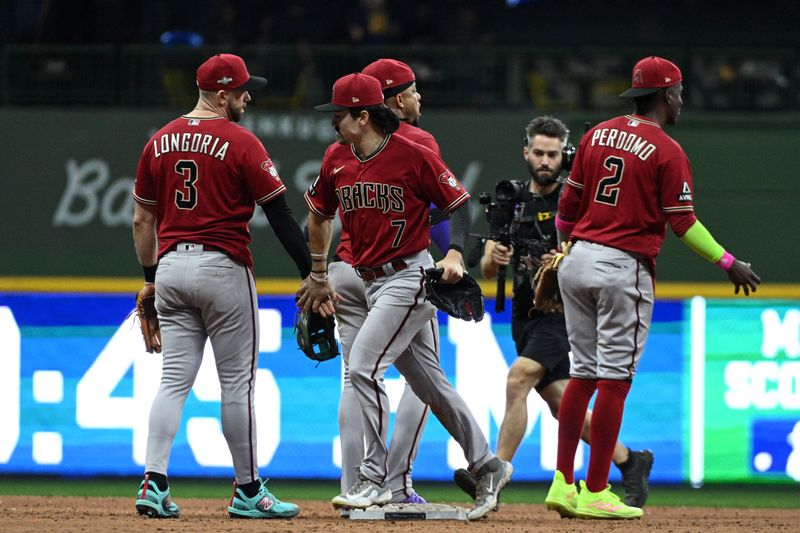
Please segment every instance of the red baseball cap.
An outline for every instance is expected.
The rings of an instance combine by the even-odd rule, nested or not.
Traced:
[[[318,111],[335,111],[347,108],[361,108],[381,104],[385,101],[381,88],[381,84],[376,78],[360,73],[353,73],[340,78],[333,85],[331,102],[315,106],[314,109]]]
[[[646,95],[657,91],[662,88],[672,86],[682,81],[682,74],[678,67],[673,63],[665,59],[654,56],[641,59],[634,67],[632,73],[632,86],[618,96],[623,97],[636,97]]]
[[[384,97],[388,98],[401,92],[410,86],[415,82],[415,76],[412,70],[406,63],[397,60],[382,58],[366,66],[362,71],[362,73],[376,78],[380,81]]]
[[[199,89],[206,91],[231,90],[248,90],[261,89],[267,85],[267,80],[262,77],[250,76],[243,59],[237,55],[229,54],[217,54],[207,60],[196,71],[196,82]]]

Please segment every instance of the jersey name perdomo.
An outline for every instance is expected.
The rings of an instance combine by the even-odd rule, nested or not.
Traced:
[[[207,134],[195,133],[166,133],[161,136],[153,139],[154,156],[157,158],[166,153],[173,152],[186,152],[203,153],[219,160],[224,161],[229,145],[229,141],[223,141],[218,137]]]
[[[646,161],[649,156],[656,151],[656,146],[645,139],[635,134],[613,128],[602,128],[594,131],[591,141],[592,146],[596,145],[613,148],[628,152],[636,156],[643,161]]]
[[[358,209],[377,209],[385,213],[389,211],[401,212],[405,210],[403,198],[403,188],[399,186],[372,182],[358,182],[352,185],[344,185],[335,189],[343,214]]]

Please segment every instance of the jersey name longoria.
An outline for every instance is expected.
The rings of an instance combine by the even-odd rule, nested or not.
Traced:
[[[591,147],[596,145],[613,148],[628,152],[636,156],[643,161],[647,160],[649,156],[655,152],[657,147],[646,139],[642,138],[635,134],[613,128],[603,128],[594,130],[591,140]]]
[[[160,158],[164,153],[175,152],[188,152],[203,153],[219,160],[224,161],[226,155],[229,147],[229,141],[224,141],[220,144],[221,138],[207,134],[195,133],[166,133],[158,137],[153,139],[154,158]]]
[[[391,185],[385,183],[359,182],[352,185],[346,185],[336,188],[336,195],[338,199],[343,213],[359,209],[376,209],[386,213],[390,210],[396,212],[403,212],[405,208],[403,198],[403,187]]]

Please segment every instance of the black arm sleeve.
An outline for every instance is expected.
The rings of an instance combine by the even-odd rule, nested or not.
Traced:
[[[265,213],[269,223],[284,248],[295,263],[299,271],[301,279],[305,279],[311,271],[311,257],[306,240],[299,225],[293,217],[292,211],[283,194],[266,203],[261,206]]]
[[[471,214],[471,202],[468,200],[451,213],[450,218],[450,244],[448,249],[455,249],[463,254],[467,241],[470,229],[472,217]]]

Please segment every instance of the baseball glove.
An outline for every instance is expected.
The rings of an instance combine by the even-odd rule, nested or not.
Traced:
[[[339,355],[339,348],[335,336],[335,321],[333,316],[324,317],[318,313],[298,310],[295,321],[295,333],[298,346],[308,358],[318,362],[326,361]]]
[[[534,290],[533,309],[540,312],[549,313],[563,313],[563,304],[560,294],[557,274],[560,263],[568,254],[572,243],[567,243],[562,246],[563,251],[556,253],[550,261],[541,265],[531,280]]]
[[[473,320],[477,322],[483,319],[484,311],[484,303],[481,288],[474,278],[465,273],[457,283],[445,283],[440,281],[444,271],[438,267],[425,270],[425,281],[426,299],[439,309],[451,316],[468,321]]]
[[[138,292],[136,298],[136,312],[139,320],[146,351],[149,353],[155,352],[160,353],[162,349],[160,329],[159,321],[155,307],[155,295],[143,296],[141,292]]]

